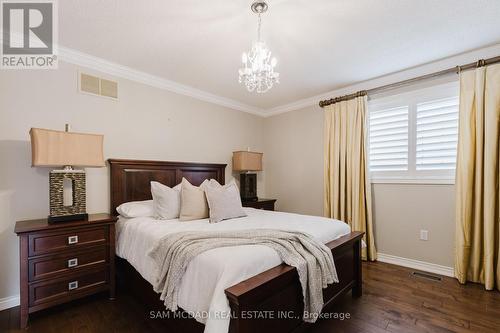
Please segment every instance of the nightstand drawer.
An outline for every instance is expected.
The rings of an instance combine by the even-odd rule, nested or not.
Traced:
[[[62,251],[72,248],[78,248],[90,245],[106,244],[108,237],[108,227],[99,227],[101,228],[85,229],[66,230],[63,232],[52,232],[32,234],[29,235],[29,257],[34,256]]]
[[[108,261],[107,249],[103,246],[90,249],[92,250],[88,250],[56,255],[49,255],[29,260],[29,282],[47,278],[54,278],[58,277],[62,274],[98,266],[104,264]]]
[[[93,293],[104,287],[108,284],[109,276],[108,270],[105,268],[98,271],[92,270],[85,273],[77,274],[63,278],[51,280],[46,280],[41,282],[30,284],[29,289],[29,306],[35,306],[50,302],[55,304],[64,302],[71,299],[76,298],[81,294],[86,294]]]

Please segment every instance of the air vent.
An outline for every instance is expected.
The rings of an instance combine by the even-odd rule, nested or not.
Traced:
[[[441,276],[425,272],[414,271],[410,274],[412,274],[412,276],[426,279],[434,281],[438,281],[438,282],[442,281],[442,277]]]
[[[103,79],[101,79],[100,82],[100,94],[103,96],[109,97],[117,99],[117,82],[112,81]]]
[[[101,96],[116,99],[118,98],[118,86],[117,82],[101,78],[84,73],[80,73],[79,78],[79,88],[80,92]]]
[[[80,91],[98,95],[99,93],[99,85],[100,85],[98,77],[92,76],[87,74],[81,73],[80,78]]]

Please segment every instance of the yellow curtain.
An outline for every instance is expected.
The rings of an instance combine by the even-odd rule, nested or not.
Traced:
[[[347,222],[353,231],[365,231],[364,239],[367,245],[362,254],[364,260],[376,260],[376,252],[373,233],[372,220],[371,188],[367,176],[365,138],[367,96],[357,97],[357,98],[332,104],[324,108],[325,120],[324,127],[324,210],[325,216]]]
[[[500,172],[499,164],[500,134],[499,128],[500,118],[500,64],[460,73],[460,117],[456,179],[456,242],[455,275],[461,284],[470,281],[484,284],[486,289],[491,290],[495,288],[500,290],[500,245],[499,241],[500,233],[500,216],[499,212],[500,202],[499,182]]]

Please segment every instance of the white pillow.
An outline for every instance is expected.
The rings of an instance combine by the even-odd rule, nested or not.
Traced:
[[[212,186],[221,187],[224,185],[221,185],[218,181],[214,179],[210,179],[207,185],[208,186]],[[230,178],[232,179],[225,185],[223,186],[227,186],[233,184],[237,187],[236,182],[234,178]]]
[[[151,191],[153,199],[153,205],[155,213],[155,217],[158,219],[174,219],[179,217],[180,207],[180,192],[181,188],[180,184],[172,188],[155,181],[151,181]]]
[[[117,207],[116,210],[121,216],[128,218],[141,217],[145,217],[154,216],[155,212],[153,204],[153,200],[146,200],[144,201],[135,201],[124,203]]]
[[[234,180],[229,182],[229,184],[222,186],[216,181],[212,182],[211,181],[205,190],[209,207],[209,213],[210,223],[215,223],[229,219],[247,216],[243,209],[239,191]]]

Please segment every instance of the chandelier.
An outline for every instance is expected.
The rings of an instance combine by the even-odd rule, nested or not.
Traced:
[[[257,41],[254,43],[250,52],[242,54],[242,63],[244,64],[244,68],[239,68],[239,83],[244,83],[248,91],[252,92],[255,91],[258,93],[264,93],[271,89],[275,83],[279,83],[279,73],[275,72],[274,69],[277,64],[277,60],[275,57],[271,58],[271,51],[267,48],[265,44],[261,39],[261,14],[267,11],[268,7],[267,3],[256,1],[251,6],[252,11],[258,15]]]

